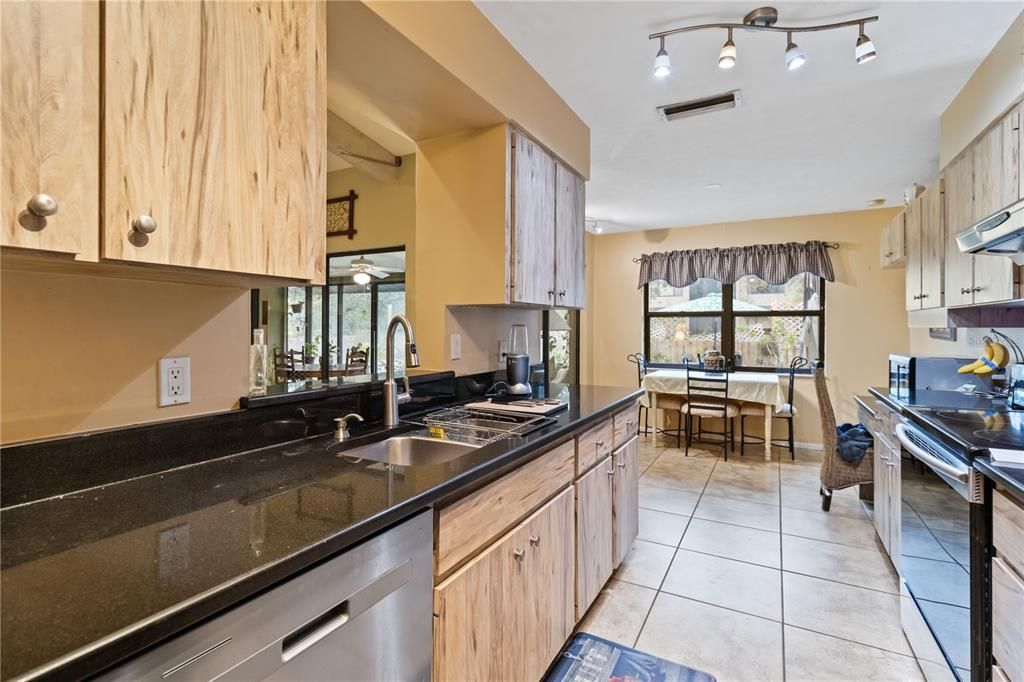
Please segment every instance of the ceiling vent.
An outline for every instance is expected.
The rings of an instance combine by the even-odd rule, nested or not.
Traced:
[[[724,110],[735,109],[741,105],[741,94],[739,89],[722,94],[690,101],[658,106],[657,111],[660,118],[667,122],[682,118]]]

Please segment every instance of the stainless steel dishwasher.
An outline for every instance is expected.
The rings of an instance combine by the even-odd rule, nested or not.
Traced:
[[[202,625],[126,663],[100,677],[106,680],[169,680],[173,682],[197,680],[429,680],[431,676],[432,630],[432,514],[427,510]]]

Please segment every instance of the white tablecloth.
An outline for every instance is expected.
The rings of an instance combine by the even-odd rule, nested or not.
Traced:
[[[729,380],[729,399],[760,403],[780,408],[786,401],[779,375],[774,373],[760,372],[730,372],[728,376]],[[685,395],[687,391],[687,370],[663,369],[650,372],[643,379],[642,388],[649,393],[665,393]],[[648,395],[645,393],[641,400],[644,406],[649,406]],[[694,372],[695,377],[700,373]]]

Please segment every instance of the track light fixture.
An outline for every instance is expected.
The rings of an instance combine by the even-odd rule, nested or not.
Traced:
[[[734,67],[737,60],[737,50],[732,38],[733,28],[748,31],[782,32],[787,34],[787,42],[784,62],[788,70],[796,70],[806,63],[807,55],[793,40],[793,33],[827,31],[856,26],[860,28],[855,49],[855,63],[862,64],[872,60],[877,56],[873,42],[864,32],[865,24],[878,21],[878,15],[827,24],[790,27],[777,26],[779,12],[773,7],[761,7],[750,12],[743,18],[742,23],[721,23],[686,26],[650,34],[649,40],[658,39],[661,43],[654,62],[654,76],[663,78],[669,75],[671,68],[669,57],[665,47],[666,37],[680,33],[709,29],[726,29],[728,33],[727,39],[720,51],[718,64],[720,68],[727,69]]]
[[[732,28],[728,29],[728,37],[720,52],[718,63],[719,67],[723,69],[730,69],[734,67],[736,63],[737,55],[736,47],[732,39]]]
[[[877,56],[873,42],[864,32],[863,22],[860,26],[859,34],[855,48],[855,59],[858,64],[862,64],[872,60]]]
[[[807,60],[806,55],[792,40],[791,33],[787,35],[787,46],[785,54],[785,64],[788,70],[793,71],[798,69],[805,64]]]
[[[665,48],[665,40],[662,36],[659,51],[657,52],[654,64],[654,76],[658,78],[666,78],[671,72],[671,65],[669,56]]]

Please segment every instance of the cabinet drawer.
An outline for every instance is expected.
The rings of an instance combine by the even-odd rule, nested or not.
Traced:
[[[638,421],[639,416],[636,403],[632,403],[630,406],[622,410],[613,417],[613,448],[616,449],[622,446],[637,433]]]
[[[1024,575],[1024,509],[1006,494],[997,488],[993,495],[993,542],[1001,558],[1021,575]]]
[[[992,563],[992,653],[1008,677],[1015,682],[1024,681],[1024,649],[1021,645],[1024,640],[1024,581],[998,556]]]
[[[443,576],[495,538],[499,536],[550,497],[570,483],[573,477],[574,441],[570,440],[470,495],[439,511],[435,576]]]
[[[576,475],[578,476],[586,471],[599,461],[610,454],[613,449],[614,431],[613,420],[609,418],[586,431],[577,437],[576,452]]]

